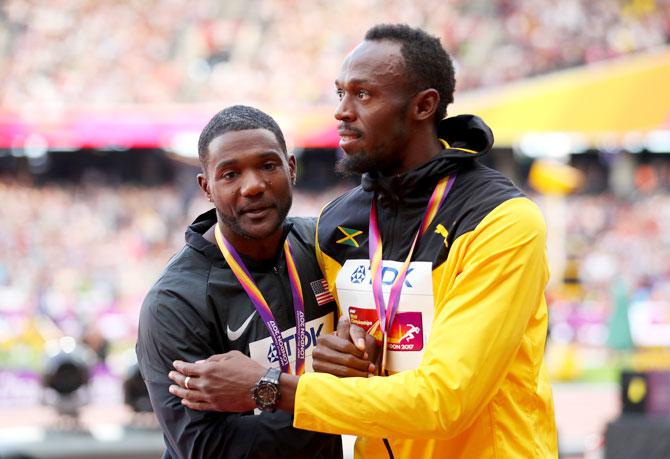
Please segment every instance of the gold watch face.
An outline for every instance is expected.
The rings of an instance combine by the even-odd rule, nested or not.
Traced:
[[[264,411],[274,412],[276,408],[276,404],[280,397],[278,382],[280,373],[280,370],[276,368],[272,368],[267,371],[266,375],[257,382],[252,391],[252,397],[258,408]]]
[[[256,392],[256,397],[259,402],[263,404],[271,404],[275,402],[278,390],[276,386],[272,384],[266,383],[258,386]]]

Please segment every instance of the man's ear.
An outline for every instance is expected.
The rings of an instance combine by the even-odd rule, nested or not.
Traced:
[[[423,121],[427,119],[432,119],[435,115],[440,99],[438,91],[432,88],[428,88],[416,94],[414,98],[413,113],[414,118],[418,121]]]
[[[292,155],[288,155],[288,162],[290,178],[291,183],[294,185],[296,184],[297,170],[297,165],[295,156],[291,154]]]
[[[200,188],[206,196],[211,203],[212,199],[211,194],[209,190],[208,182],[206,176],[202,173],[198,173],[197,176],[197,181]]]

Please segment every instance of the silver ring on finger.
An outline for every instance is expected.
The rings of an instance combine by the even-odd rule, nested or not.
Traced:
[[[189,383],[189,382],[191,378],[190,376],[186,376],[185,380],[184,381],[184,385],[186,388],[186,389],[190,390]]]

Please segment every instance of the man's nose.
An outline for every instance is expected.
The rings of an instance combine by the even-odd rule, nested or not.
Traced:
[[[240,191],[242,195],[247,197],[256,195],[261,194],[266,190],[267,184],[262,175],[255,171],[249,171],[243,175],[242,180]]]
[[[345,121],[349,122],[355,120],[355,113],[352,106],[351,102],[348,96],[344,95],[341,99],[339,103],[336,108],[334,116],[339,121]]]

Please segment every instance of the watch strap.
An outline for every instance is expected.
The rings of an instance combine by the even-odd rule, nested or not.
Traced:
[[[270,367],[265,374],[261,379],[261,381],[270,383],[278,386],[279,384],[279,379],[281,375],[282,372],[280,368],[276,367]]]

